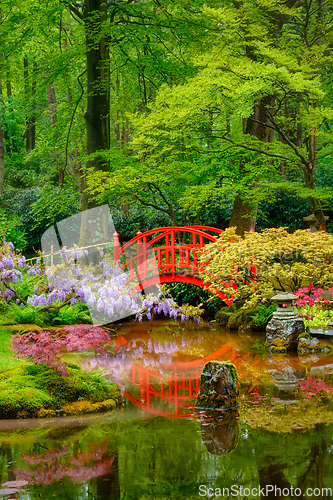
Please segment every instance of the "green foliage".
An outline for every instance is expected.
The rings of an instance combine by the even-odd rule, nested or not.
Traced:
[[[271,317],[274,311],[276,311],[276,305],[277,304],[274,303],[267,305],[262,304],[257,306],[255,310],[251,315],[255,327],[261,328],[264,329]]]
[[[80,209],[80,197],[74,185],[85,172],[84,162],[106,161],[111,171],[90,171],[88,196],[97,195],[100,199],[119,202],[134,201],[148,207],[143,216],[124,217],[116,215],[125,238],[132,237],[136,230],[172,224],[206,223],[227,227],[235,194],[254,204],[261,203],[262,216],[258,226],[286,224],[294,229],[301,223],[301,209],[293,221],[293,209],[283,213],[279,202],[267,207],[276,189],[298,190],[299,196],[308,197],[313,194],[332,206],[330,174],[332,104],[331,3],[325,3],[319,16],[303,2],[289,8],[282,2],[269,1],[223,4],[215,0],[209,3],[178,0],[172,2],[147,0],[143,2],[127,2],[120,7],[114,2],[107,3],[108,21],[100,34],[108,45],[112,39],[112,71],[107,81],[99,82],[98,89],[109,88],[111,103],[105,113],[111,120],[111,147],[88,155],[84,135],[85,109],[91,92],[85,88],[86,42],[90,35],[97,42],[99,27],[94,23],[94,34],[87,33],[84,3],[43,1],[37,10],[35,2],[21,2],[13,15],[10,2],[3,2],[1,24],[3,59],[0,68],[2,80],[7,83],[8,93],[4,87],[1,99],[1,113],[5,147],[7,211],[12,199],[22,197],[13,211],[22,216],[21,227],[26,230],[29,249],[37,249],[41,233],[56,221],[71,215]],[[260,106],[274,130],[274,137],[267,142],[243,130]],[[318,140],[316,185],[322,190],[304,189],[304,174],[311,161],[310,136]],[[30,120],[36,124],[37,141],[34,150],[25,151],[24,137]],[[43,186],[38,200],[31,198],[32,210],[26,205],[33,186]],[[58,188],[60,166],[65,173],[65,187]],[[52,105],[46,97],[52,86],[57,100]],[[302,125],[301,140],[297,139],[298,125]],[[22,53],[25,58],[25,72],[22,66]],[[57,119],[51,126],[50,114]],[[148,211],[162,214],[159,219]],[[13,198],[14,187],[20,194]]]
[[[63,307],[55,314],[50,315],[51,324],[58,325],[73,325],[81,323],[87,324],[91,324],[91,318],[88,307],[84,304],[78,302],[75,306],[67,305]]]
[[[31,306],[27,306],[21,307],[12,300],[6,309],[7,324],[34,324],[40,326],[64,325],[87,324],[91,324],[91,318],[87,306],[78,302],[75,306],[67,305],[61,308],[56,312],[52,312],[47,310],[43,310],[43,306],[39,306],[35,307]]]
[[[311,206],[308,201],[293,193],[282,190],[277,190],[272,200],[268,200],[261,203],[259,207],[256,228],[256,232],[268,227],[288,227],[290,231],[294,231],[298,229],[302,229],[304,226],[303,218],[311,213]]]
[[[257,338],[251,347],[250,350],[252,353],[257,354],[261,357],[266,357],[266,353],[265,344],[266,339],[264,338]]]
[[[31,213],[35,222],[34,228],[41,228],[45,229],[57,222],[76,213],[81,209],[78,190],[74,185],[67,185],[63,187],[58,187],[48,184],[40,190],[37,201],[32,204],[31,209]]]
[[[22,275],[22,282],[19,281],[15,284],[13,284],[13,287],[22,299],[27,300],[28,297],[34,293],[34,288],[38,285],[40,290],[47,286],[45,278],[44,279],[39,276],[27,276],[27,272],[23,270]]]
[[[15,248],[19,251],[21,251],[25,249],[27,245],[27,241],[25,231],[21,227],[21,218],[17,215],[8,215],[3,208],[0,212],[0,238],[2,241],[5,237],[6,242],[12,242]]]
[[[44,311],[42,311],[40,306],[36,307],[28,306],[24,306],[22,307],[15,303],[16,302],[11,301],[6,311],[6,315],[9,320],[11,324],[34,324],[40,326],[42,326],[50,324],[49,317]]]
[[[234,312],[234,310],[230,307],[226,306],[228,307],[223,307],[215,313],[215,320],[220,324],[223,326],[226,326],[231,316]]]
[[[274,303],[268,305],[260,304],[252,308],[241,307],[237,310],[234,305],[229,308],[227,307],[222,308],[216,313],[215,318],[221,325],[228,325],[229,328],[234,329],[238,329],[243,326],[248,326],[253,330],[263,331],[273,313],[276,309],[276,305]]]
[[[18,365],[22,365],[22,361],[12,358],[10,349],[10,345],[12,336],[11,331],[4,328],[0,328],[0,370],[13,367]],[[27,362],[23,361],[23,365]]]
[[[111,201],[110,202],[110,210],[115,227],[119,235],[120,241],[127,241],[133,238],[139,230],[142,232],[155,228],[168,226],[172,225],[172,221],[168,215],[157,211],[150,207],[141,206],[141,205],[133,201],[128,204],[128,211],[123,211],[120,206]]]
[[[15,417],[19,412],[24,411],[35,414],[41,408],[52,408],[57,409],[66,404],[76,401],[80,398],[93,402],[97,402],[112,399],[119,405],[121,397],[119,389],[117,385],[113,383],[109,384],[97,373],[90,374],[83,371],[76,365],[68,364],[69,376],[64,379],[59,373],[45,365],[28,365],[7,369],[0,372],[0,412],[1,418]]]
[[[40,248],[40,239],[43,232],[43,228],[34,229],[35,222],[30,212],[32,203],[34,203],[38,198],[39,188],[33,187],[35,188],[23,189],[17,189],[9,188],[5,189],[2,201],[5,207],[7,214],[11,217],[20,216],[20,224],[19,228],[25,233],[25,237],[27,240],[27,249],[36,249]]]
[[[114,157],[112,174],[92,171],[88,178],[89,192],[101,198],[110,194],[128,196],[169,214],[180,204],[184,212],[183,221],[195,217],[200,220],[207,207],[216,205],[218,200],[225,196],[230,204],[237,193],[244,201],[251,202],[254,210],[257,203],[271,201],[274,189],[285,189],[304,198],[320,199],[327,203],[332,197],[332,186],[314,188],[307,176],[312,176],[312,154],[308,141],[310,136],[315,136],[320,143],[318,162],[330,156],[331,133],[329,124],[333,118],[332,92],[323,74],[328,62],[331,71],[332,56],[328,49],[332,40],[324,22],[319,28],[314,10],[309,13],[305,4],[299,5],[297,9],[286,9],[282,2],[264,2],[250,2],[245,10],[241,4],[201,6],[198,10],[202,25],[215,27],[214,39],[207,28],[205,39],[207,48],[191,56],[195,69],[182,83],[160,85],[154,102],[145,113],[138,114],[132,119],[134,130],[130,159],[125,155],[124,162]],[[255,133],[244,131],[244,126],[253,126],[252,119],[257,112],[269,122],[267,130]],[[301,145],[296,137],[300,122],[304,139]],[[263,137],[269,128],[274,130],[274,137],[266,141]],[[321,13],[329,23],[331,6]],[[176,201],[173,188],[177,185]],[[299,171],[297,178],[292,174]],[[173,217],[179,223],[181,219]]]
[[[232,330],[237,330],[243,327],[247,326],[251,331],[254,326],[254,322],[252,316],[255,312],[255,308],[246,308],[244,307],[237,310],[231,314],[228,320],[227,326]]]
[[[312,338],[309,332],[307,331],[302,333],[301,333],[297,336],[297,340],[301,339],[302,338],[310,339]]]

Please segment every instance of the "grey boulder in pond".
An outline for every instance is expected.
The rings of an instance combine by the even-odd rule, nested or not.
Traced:
[[[229,362],[225,362],[209,361],[203,368],[200,380],[199,394],[198,394],[195,407],[205,409],[227,409],[237,407],[238,385],[238,377],[235,366]]]

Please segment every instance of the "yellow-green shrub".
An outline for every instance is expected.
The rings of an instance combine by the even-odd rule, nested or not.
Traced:
[[[265,229],[261,233],[253,232],[248,233],[241,237],[235,234],[235,228],[228,228],[215,242],[205,246],[200,261],[206,264],[201,277],[213,287],[231,297],[235,296],[240,299],[247,299],[246,307],[255,305],[258,301],[266,301],[278,291],[293,291],[310,284],[323,288],[331,286],[333,282],[333,236],[324,232],[312,233],[308,230],[299,230],[291,234],[284,228],[277,228]],[[237,284],[237,292],[231,288],[231,284]]]

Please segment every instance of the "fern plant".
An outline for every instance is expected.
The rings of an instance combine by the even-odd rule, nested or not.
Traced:
[[[56,314],[51,317],[51,319],[54,324],[65,325],[75,325],[81,323],[90,324],[92,323],[88,308],[83,303],[77,303],[75,306],[67,305],[61,308]]]
[[[265,327],[268,322],[270,319],[273,313],[276,309],[276,305],[274,303],[267,306],[263,305],[263,304],[257,307],[256,310],[251,316],[256,327]]]

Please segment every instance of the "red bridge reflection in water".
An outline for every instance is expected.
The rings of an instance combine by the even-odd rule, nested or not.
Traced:
[[[149,340],[145,344],[145,350],[137,346],[137,339],[132,342],[127,338],[118,335],[116,348],[119,354],[123,358],[125,369],[117,378],[117,382],[125,388],[124,395],[127,399],[142,409],[156,415],[172,418],[181,418],[188,417],[193,410],[195,399],[198,393],[200,378],[203,366],[209,361],[217,360],[234,362],[240,379],[246,375],[247,370],[242,369],[242,362],[249,357],[250,353],[241,354],[234,346],[226,344],[214,352],[199,359],[187,361],[179,361],[178,358],[190,357],[183,354],[181,350],[188,348],[189,344],[173,346],[167,343],[163,346],[161,342],[155,342],[148,336]],[[258,364],[258,355],[251,359],[251,365]],[[147,351],[154,354],[154,357],[147,357]],[[166,351],[169,354],[169,361],[165,355]],[[170,349],[174,355],[170,358]],[[199,340],[204,343],[204,336]],[[130,357],[132,362],[128,363]],[[176,357],[176,362],[172,359]]]

